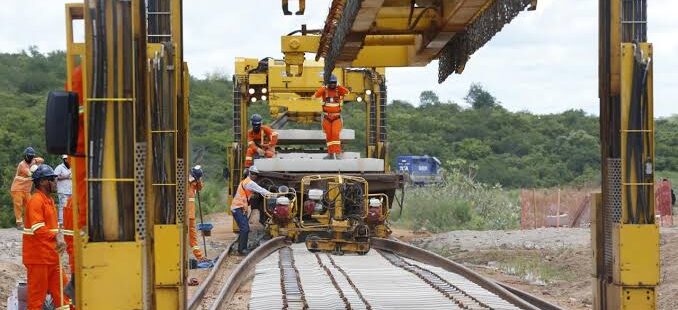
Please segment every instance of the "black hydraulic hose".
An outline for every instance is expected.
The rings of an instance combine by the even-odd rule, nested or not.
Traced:
[[[122,98],[130,98],[134,97],[133,73],[134,65],[133,36],[131,12],[131,3],[126,1],[119,2],[122,27],[122,40],[121,44],[122,58]],[[133,122],[135,121],[133,113],[133,106],[134,102],[127,102],[120,106],[121,121],[118,124],[122,137],[120,144],[123,156],[123,159],[119,161],[120,177],[125,178],[132,178],[134,175],[134,138],[135,136]],[[135,211],[134,186],[132,183],[124,182],[118,184],[120,195],[119,201],[125,200],[120,204],[121,224],[122,230],[120,238],[125,241],[134,240],[135,230]]]
[[[630,130],[627,134],[626,161],[626,166],[627,176],[625,180],[628,183],[644,183],[647,179],[645,168],[646,160],[643,156],[646,150],[647,142],[644,138],[646,134],[640,130],[646,129],[644,122],[646,118],[647,103],[644,89],[646,88],[648,63],[642,60],[642,56],[639,45],[634,44],[634,62],[632,79],[629,115],[629,121],[626,127]],[[648,195],[646,186],[642,185],[635,185],[638,189],[635,199],[636,210],[633,210],[632,206],[627,206],[627,215],[632,224],[636,224],[641,223],[641,218],[644,223],[649,223],[652,221],[649,214],[649,207],[647,203]],[[627,202],[632,203],[633,199],[632,191],[626,191]],[[631,178],[631,172],[635,173],[636,180]]]
[[[106,22],[105,13],[107,0],[98,0],[95,7],[91,10],[91,15],[94,16],[93,23],[93,75],[92,98],[105,98],[107,79],[106,73],[107,69],[106,40]],[[89,174],[91,179],[101,178],[103,166],[103,153],[105,122],[106,117],[105,103],[101,102],[95,102],[89,105],[91,112],[91,117],[90,146]],[[89,182],[89,228],[92,241],[100,241],[104,239],[103,229],[102,198],[102,183],[99,181]]]

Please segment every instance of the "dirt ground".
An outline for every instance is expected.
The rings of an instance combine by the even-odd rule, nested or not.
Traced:
[[[21,231],[12,228],[10,229],[0,229],[0,309],[5,309],[7,300],[9,296],[16,287],[17,283],[26,281],[26,272],[21,259],[21,254],[22,250],[21,245]],[[206,239],[208,249],[206,257],[216,259],[221,252],[238,236],[231,232],[231,216],[227,216],[226,213],[216,213],[206,216],[205,221],[213,224],[214,228],[212,232],[212,236]],[[189,277],[195,277],[200,283],[206,277],[209,271],[208,269],[194,269],[189,271]],[[188,287],[189,297],[197,287]],[[203,247],[202,239],[199,235],[199,244],[202,249]],[[192,257],[190,253],[188,257]]]
[[[19,281],[25,282],[26,272],[21,259],[21,244],[22,232],[14,228],[8,229],[0,229],[0,309],[6,309],[6,303],[9,296]]]
[[[550,301],[566,309],[591,309],[593,300],[592,291],[592,267],[589,229],[576,228],[549,228],[543,229],[516,231],[457,231],[410,239],[411,243],[438,253],[464,264],[480,273]],[[658,300],[659,309],[678,309],[678,267],[678,227],[661,230],[662,285],[659,287]]]
[[[592,309],[592,292],[590,233],[588,229],[572,228],[554,228],[518,231],[456,231],[434,235],[424,232],[415,232],[397,228],[393,230],[393,237],[436,252],[464,264],[481,273],[555,303],[567,309]],[[6,308],[6,299],[19,281],[25,281],[25,270],[21,262],[21,233],[15,229],[0,229],[0,309]],[[658,299],[659,309],[678,309],[678,252],[678,227],[661,230],[662,283],[659,288]],[[224,213],[210,214],[206,220],[216,226],[208,240],[208,257],[215,258],[237,237],[231,231],[231,218]],[[247,304],[248,292],[239,291],[231,305],[237,307]],[[200,282],[207,276],[208,270],[189,270],[189,277],[194,277]],[[196,287],[189,287],[189,297],[193,292]],[[238,262],[228,264],[235,266]]]
[[[216,261],[221,252],[224,251],[237,236],[237,235],[232,232],[232,216],[228,215],[225,213],[213,213],[215,214],[210,214],[205,217],[205,222],[215,225],[210,236],[206,237],[208,250],[207,248],[206,257]],[[195,278],[200,284],[206,278],[210,271],[210,269],[191,269],[188,273],[188,278]],[[197,286],[189,286],[187,291],[189,298],[197,288]],[[199,234],[198,240],[199,246],[204,249],[202,238]],[[192,258],[192,254],[189,253],[189,257]]]

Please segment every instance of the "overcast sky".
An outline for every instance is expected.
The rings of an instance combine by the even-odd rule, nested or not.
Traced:
[[[437,84],[437,62],[422,68],[400,68],[387,70],[387,80],[390,99],[401,99],[416,104],[421,90],[434,90],[444,102],[448,100],[463,104],[463,98],[471,83],[479,82],[512,111],[527,110],[538,113],[553,113],[575,108],[598,114],[597,81],[597,0],[539,0],[538,10],[529,12],[523,12],[488,44],[472,56],[463,74],[450,76],[444,84]],[[186,0],[184,4],[185,56],[193,75],[200,77],[213,72],[232,74],[234,57],[282,57],[279,51],[279,36],[299,28],[305,22],[311,28],[321,28],[330,0],[308,0],[306,16],[282,16],[279,0],[252,0],[247,2],[204,0]],[[52,0],[5,0],[0,15],[0,52],[16,52],[35,44],[42,51],[65,49],[64,3],[74,1]],[[649,4],[649,41],[654,43],[655,116],[678,114],[678,19],[674,15],[678,8],[678,0],[651,0]]]

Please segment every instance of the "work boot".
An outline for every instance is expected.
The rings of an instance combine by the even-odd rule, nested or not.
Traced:
[[[328,154],[322,159],[327,160],[334,159],[334,155],[333,157],[334,154]]]
[[[236,254],[238,256],[246,256],[251,252],[249,251],[251,250],[245,249],[241,251],[237,251]]]

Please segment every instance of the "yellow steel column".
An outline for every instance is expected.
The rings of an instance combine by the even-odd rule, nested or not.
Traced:
[[[656,288],[659,283],[659,230],[654,217],[654,133],[652,69],[653,65],[652,46],[647,40],[647,0],[622,1],[618,0],[600,0],[600,87],[601,109],[601,146],[603,158],[603,190],[602,201],[593,213],[592,241],[595,271],[597,279],[594,289],[594,309],[656,309]]]

